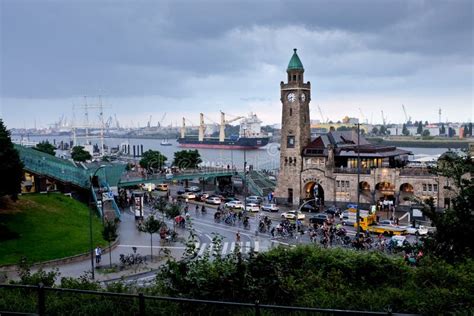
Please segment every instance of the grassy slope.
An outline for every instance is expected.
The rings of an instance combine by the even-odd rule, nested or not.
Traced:
[[[35,194],[21,196],[19,201],[11,204],[6,210],[0,210],[0,222],[6,225],[8,229],[21,234],[19,239],[0,242],[0,264],[17,264],[21,257],[26,256],[31,263],[65,257],[89,251],[89,211],[88,207],[77,201],[59,194]],[[93,235],[94,245],[99,244],[104,245],[101,236],[101,223],[99,218],[93,216]]]

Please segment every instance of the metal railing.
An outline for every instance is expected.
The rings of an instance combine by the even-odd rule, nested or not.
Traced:
[[[397,314],[390,311],[384,312],[379,312],[316,308],[291,306],[269,305],[262,304],[257,300],[253,303],[234,302],[158,296],[149,296],[142,293],[134,294],[72,289],[45,287],[41,284],[37,286],[27,285],[12,285],[0,284],[0,291],[21,291],[15,299],[24,300],[37,306],[32,306],[27,310],[20,311],[16,310],[8,310],[3,312],[27,315],[39,315],[41,316],[49,314],[48,306],[48,298],[51,299],[51,294],[55,294],[62,300],[67,298],[67,294],[71,294],[77,300],[76,305],[82,299],[84,304],[95,304],[90,301],[91,297],[101,297],[101,305],[108,300],[119,299],[118,306],[113,306],[120,309],[121,314],[133,314],[141,316],[155,314],[157,311],[151,312],[147,311],[147,307],[152,305],[157,302],[161,302],[165,304],[162,308],[167,306],[177,308],[177,312],[192,314],[191,310],[199,309],[199,314],[217,314],[224,309],[229,315],[239,311],[245,310],[247,315],[253,314],[259,316],[263,312],[267,313],[272,312],[284,313],[295,312],[302,314],[361,315],[409,315],[407,314]],[[69,310],[61,309],[61,313],[67,314]],[[124,306],[124,301],[128,301],[129,306]],[[31,312],[35,309],[36,313]]]

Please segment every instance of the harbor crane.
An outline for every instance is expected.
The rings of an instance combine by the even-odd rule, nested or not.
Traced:
[[[152,115],[150,115],[149,120],[147,124],[147,128],[150,128],[151,127]]]
[[[402,108],[404,113],[405,119],[406,124],[411,124],[411,117],[409,117],[407,113],[406,108],[404,105],[405,104],[402,104]]]
[[[159,128],[163,126],[163,123],[166,117],[167,113],[168,112],[165,112],[162,117],[160,121],[158,121],[157,127]]]
[[[386,126],[386,118],[385,118],[383,110],[381,110],[381,114],[382,118],[383,126]]]
[[[319,113],[321,117],[322,121],[322,123],[327,123],[328,121],[328,119],[325,119],[322,111],[320,105],[317,105]]]

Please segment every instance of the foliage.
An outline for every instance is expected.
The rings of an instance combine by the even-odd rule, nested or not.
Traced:
[[[440,128],[440,132],[438,132],[442,135],[446,134],[446,130],[444,124],[445,123],[442,123]]]
[[[20,278],[20,282],[11,282],[12,284],[16,283],[24,285],[37,285],[41,283],[45,286],[49,287],[53,286],[57,278],[60,274],[56,268],[48,272],[44,271],[41,267],[37,272],[31,273],[31,266],[28,262],[26,257],[23,257],[20,261],[18,267],[18,274]]]
[[[147,150],[149,151],[144,152],[142,156],[142,158],[139,162],[140,166],[147,169],[147,170],[152,171],[160,170],[163,168],[164,164],[167,160],[167,157],[161,154],[161,152],[152,150]]]
[[[11,203],[0,211],[0,221],[8,230],[17,234],[18,238],[2,241],[0,248],[0,264],[16,264],[24,255],[32,262],[38,262],[71,256],[89,251],[89,208],[76,200],[57,193],[35,194],[22,195],[16,203]],[[101,221],[94,215],[93,222],[93,241],[101,246],[105,244],[101,237]]]
[[[118,237],[118,232],[117,234],[119,220],[116,217],[115,220],[106,220],[103,227],[102,234],[103,239],[108,242],[109,248],[109,257],[110,267],[112,267],[112,261],[111,254],[112,252],[111,247],[111,243],[115,241]]]
[[[429,315],[450,314],[470,314],[474,308],[474,261],[470,259],[462,263],[452,264],[430,257],[423,258],[417,267],[408,267],[401,258],[389,256],[376,252],[362,252],[340,249],[324,249],[308,245],[288,249],[281,247],[257,255],[241,256],[239,251],[221,258],[218,251],[208,252],[198,258],[193,250],[180,261],[168,260],[158,273],[155,286],[139,289],[143,294],[252,303],[258,299],[261,304],[269,304],[367,311],[391,311],[397,313],[417,313]],[[65,310],[73,314],[88,315],[128,315],[137,314],[137,300],[122,298],[119,305],[115,299],[108,297],[50,292],[47,296],[48,315],[64,314]],[[27,294],[17,291],[0,289],[0,310],[18,310],[29,303],[34,304],[34,292]],[[147,314],[190,314],[190,305],[185,303],[175,304],[168,302],[160,304],[146,299]],[[193,304],[193,313],[204,315],[219,315],[238,314],[238,308],[225,312],[218,306]],[[62,278],[60,287],[100,290],[95,283],[86,279],[75,280]],[[107,286],[106,290],[121,293],[136,293],[137,289],[124,283],[118,282]],[[218,236],[213,236],[218,250],[222,239]],[[196,245],[191,239],[190,245]]]
[[[87,151],[85,150],[83,146],[77,146],[73,147],[71,152],[71,156],[74,161],[83,162],[88,161],[86,160],[91,160],[92,158],[91,154]]]
[[[15,149],[11,140],[10,133],[6,128],[1,118],[0,120],[0,175],[1,173],[0,182],[0,199],[5,196],[9,196],[16,201],[19,193],[21,192],[21,183],[23,180],[23,164],[20,159],[19,152]]]
[[[423,130],[422,135],[424,137],[430,136],[430,131],[428,129],[424,129],[426,130]]]
[[[279,248],[257,255],[252,254],[247,258],[243,258],[238,252],[222,258],[215,254],[206,254],[193,260],[189,257],[182,261],[168,261],[157,276],[157,285],[154,290],[155,294],[204,299],[213,299],[217,297],[222,300],[244,302],[253,302],[258,299],[262,304],[291,305],[313,307],[381,311],[389,309],[395,312],[405,312],[429,314],[452,311],[472,310],[474,297],[473,286],[471,281],[474,276],[474,264],[472,260],[462,264],[454,266],[443,261],[425,258],[417,268],[408,267],[400,257],[390,257],[377,252],[357,252],[339,249],[323,249],[312,246],[301,246],[291,249]]]
[[[474,233],[474,216],[472,212],[472,207],[474,204],[474,180],[471,175],[474,173],[474,164],[471,155],[467,152],[462,156],[452,152],[447,152],[438,162],[438,166],[431,171],[435,174],[447,178],[447,182],[453,185],[444,187],[452,196],[452,203],[451,207],[441,212],[436,211],[432,200],[426,201],[428,205],[424,210],[425,215],[429,217],[436,229],[436,231],[425,240],[425,245],[426,249],[435,255],[441,257],[450,262],[461,261],[467,258],[472,258],[474,254],[474,249],[472,241],[472,237]]]
[[[183,150],[174,153],[174,158],[173,165],[177,167],[185,169],[190,168],[190,169],[197,168],[198,166],[202,161],[200,154],[197,150]]]
[[[402,130],[402,134],[405,136],[409,136],[410,134],[409,130],[407,128],[406,124],[403,124]]]
[[[167,218],[173,220],[173,228],[175,231],[175,223],[174,219],[175,217],[180,215],[181,213],[181,207],[180,203],[169,203],[165,208],[165,214]]]
[[[153,215],[148,216],[144,221],[138,224],[138,231],[150,234],[150,244],[151,260],[153,260],[153,234],[156,234],[165,224],[164,222],[159,220],[155,218],[156,217],[152,214]]]
[[[56,152],[56,147],[48,142],[49,141],[42,141],[33,148],[34,149],[39,151],[50,155],[55,156]]]
[[[417,130],[417,134],[421,135],[423,131],[423,125],[422,121],[419,121],[418,123]]]

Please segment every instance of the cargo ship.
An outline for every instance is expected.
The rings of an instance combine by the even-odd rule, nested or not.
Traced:
[[[205,137],[206,126],[204,122],[204,117],[203,113],[200,113],[200,123],[198,129],[198,135],[186,135],[186,129],[185,120],[183,117],[183,125],[181,129],[181,136],[177,140],[180,147],[189,148],[231,149],[256,149],[265,146],[269,143],[269,137],[263,134],[261,128],[261,122],[256,115],[252,113],[247,117],[240,117],[240,116],[230,120],[225,120],[225,114],[221,111],[221,122],[219,126],[219,137]],[[234,135],[230,137],[225,137],[225,125],[237,120],[242,120],[240,124],[239,135]]]

